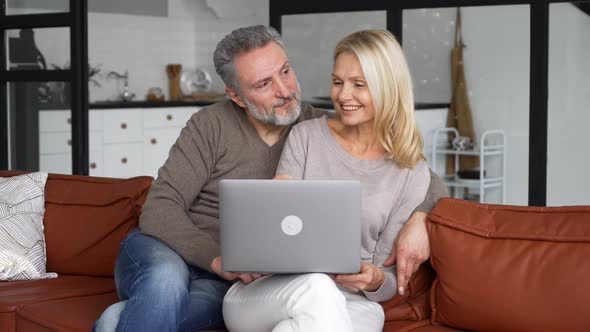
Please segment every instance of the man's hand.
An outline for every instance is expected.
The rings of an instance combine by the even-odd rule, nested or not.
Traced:
[[[357,274],[348,275],[346,274],[340,274],[332,277],[335,282],[355,292],[362,290],[369,291],[376,291],[383,283],[385,277],[383,271],[371,263],[361,262],[361,271]]]
[[[385,266],[392,266],[397,260],[397,273],[398,293],[403,295],[410,279],[413,273],[417,271],[422,263],[427,260],[430,254],[430,246],[426,226],[427,214],[423,212],[414,212],[411,216],[407,224],[403,227],[394,243],[390,257],[382,264]]]
[[[257,273],[239,273],[227,272],[222,269],[222,265],[221,256],[216,256],[212,261],[210,265],[212,271],[214,272],[224,279],[230,281],[237,279],[240,279],[244,284],[248,284],[253,281],[263,276],[263,274]]]
[[[293,180],[293,177],[287,174],[281,174],[276,176],[271,180]]]

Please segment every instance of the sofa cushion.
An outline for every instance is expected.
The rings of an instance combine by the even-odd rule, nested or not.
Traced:
[[[120,242],[129,231],[137,226],[141,208],[153,179],[149,177],[138,177],[127,179],[120,179],[50,174],[46,185],[45,214],[44,220],[47,251],[47,270],[69,275],[112,276]],[[0,177],[22,174],[22,172],[8,171],[0,171]]]
[[[431,290],[432,322],[468,330],[515,331],[587,331],[590,308],[587,304],[590,294],[590,259],[590,207],[525,207],[489,205],[446,198],[441,200],[431,213],[428,228],[431,245],[431,264],[438,274]]]
[[[385,321],[403,321],[407,320],[418,321],[430,317],[429,290],[435,275],[429,263],[425,262],[412,277],[408,284],[408,290],[403,296],[398,294],[388,301],[380,303],[383,307],[385,315]]]
[[[52,300],[83,296],[107,294],[116,292],[113,278],[107,278],[76,276],[61,276],[55,279],[50,279],[30,281],[0,282],[0,331],[14,331],[17,311],[26,306]]]
[[[46,252],[43,225],[45,194],[44,190],[47,179],[47,173],[37,172],[24,175],[6,178],[0,176],[0,280],[32,280],[58,277],[55,273],[46,273]]]
[[[42,302],[26,306],[17,312],[16,323],[17,330],[22,331],[90,331],[94,323],[105,309],[111,304],[117,302],[117,296],[115,292],[110,293],[66,298]]]

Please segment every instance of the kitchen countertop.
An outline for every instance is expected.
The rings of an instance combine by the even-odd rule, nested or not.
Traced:
[[[110,109],[133,108],[153,108],[176,107],[207,106],[213,104],[215,101],[165,101],[161,102],[141,101],[131,101],[127,102],[119,101],[104,101],[102,102],[96,102],[88,104],[90,109]],[[321,98],[314,98],[312,99],[304,100],[304,102],[312,105],[315,107],[333,109],[333,104],[329,99]],[[416,110],[434,109],[445,108],[449,108],[451,104],[445,103],[416,103],[415,106]],[[69,106],[59,105],[40,105],[40,110],[58,110],[69,109]]]

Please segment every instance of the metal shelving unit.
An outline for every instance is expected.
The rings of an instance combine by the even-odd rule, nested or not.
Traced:
[[[445,185],[456,192],[455,188],[466,188],[479,190],[479,196],[480,202],[485,203],[485,193],[486,189],[501,187],[501,203],[505,205],[506,197],[506,166],[507,162],[506,153],[506,137],[504,131],[500,130],[489,130],[484,132],[481,136],[476,147],[464,150],[453,149],[449,147],[448,140],[450,134],[451,140],[460,135],[456,128],[440,128],[435,130],[432,143],[432,170],[437,171],[437,160],[439,155],[450,155],[454,156],[455,170],[459,170],[459,156],[479,156],[480,162],[479,179],[470,179],[460,178],[456,173],[450,176],[442,177]],[[486,166],[489,164],[488,157],[497,157],[502,159],[501,164],[501,173],[497,176],[485,177]]]

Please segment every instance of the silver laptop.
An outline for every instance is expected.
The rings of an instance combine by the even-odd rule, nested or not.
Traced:
[[[222,266],[225,271],[240,272],[258,272],[278,274],[317,272],[342,274],[347,273],[358,273],[360,269],[360,216],[361,204],[360,183],[356,181],[332,180],[221,180],[219,184],[220,200],[221,246]]]

